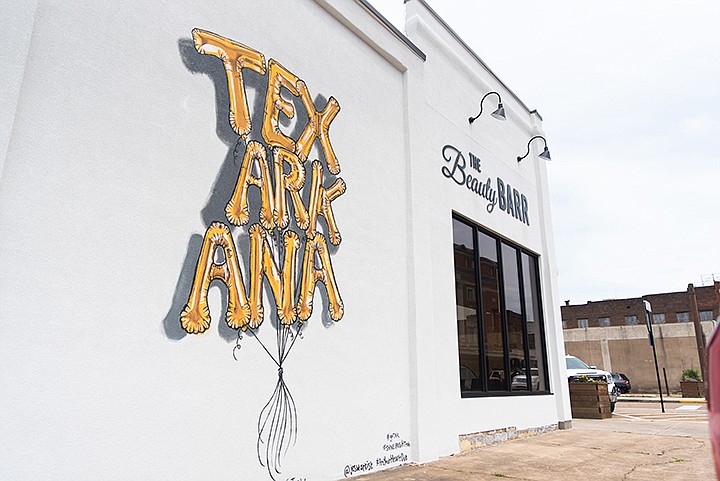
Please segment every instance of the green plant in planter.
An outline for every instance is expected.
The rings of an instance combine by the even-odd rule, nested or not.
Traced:
[[[590,377],[586,375],[581,375],[577,376],[573,376],[570,380],[573,382],[588,383],[594,383],[601,382],[598,380]]]
[[[696,381],[701,382],[702,380],[699,370],[696,368],[687,368],[682,371],[682,376],[681,380],[685,382],[686,381]]]

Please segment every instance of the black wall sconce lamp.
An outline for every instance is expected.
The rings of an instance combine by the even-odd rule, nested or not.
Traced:
[[[543,152],[538,156],[544,160],[551,161],[550,153],[548,149],[546,140],[543,136],[537,135],[533,137],[528,141],[527,152],[522,156],[517,157],[517,161],[519,162],[529,155],[530,151],[530,145],[533,140],[538,139],[542,139],[545,145]]]
[[[497,119],[502,121],[506,120],[505,113],[501,98],[498,92],[492,91],[484,95],[480,102],[480,112],[474,117],[469,117],[469,123],[471,124],[478,118],[479,118],[483,111],[483,102],[489,95],[493,94],[497,95],[498,99],[498,108],[490,115]]]

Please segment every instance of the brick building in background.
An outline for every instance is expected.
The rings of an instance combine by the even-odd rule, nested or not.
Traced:
[[[581,305],[570,305],[568,300],[561,310],[566,353],[577,356],[588,363],[613,372],[622,372],[630,377],[634,391],[657,391],[657,383],[651,349],[645,324],[645,310],[643,300],[648,300],[652,307],[652,320],[659,364],[664,390],[678,391],[682,370],[688,368],[701,368],[694,326],[690,295],[687,291],[669,293],[651,294],[635,298],[590,301]],[[720,314],[720,282],[715,282],[713,286],[696,287],[695,291],[703,339],[708,339]]]
[[[643,300],[648,300],[651,304],[653,312],[652,324],[690,322],[690,300],[687,291],[646,295],[641,297],[624,299],[613,299],[598,301],[590,301],[582,305],[571,305],[569,300],[561,309],[563,329],[635,325],[643,325],[645,321],[645,310]],[[700,321],[711,321],[716,319],[720,313],[720,282],[715,282],[715,286],[695,287]]]

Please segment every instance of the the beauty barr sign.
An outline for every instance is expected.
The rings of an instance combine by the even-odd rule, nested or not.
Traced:
[[[276,388],[258,417],[257,457],[273,480],[281,474],[281,459],[297,435],[297,409],[283,378],[283,365],[313,310],[313,301],[317,283],[323,284],[327,293],[329,317],[337,322],[343,317],[344,309],[332,265],[328,243],[338,246],[342,240],[333,209],[333,202],[346,191],[346,183],[338,175],[342,169],[330,142],[330,125],[341,109],[338,102],[333,96],[318,110],[304,81],[274,59],[266,60],[263,54],[251,48],[208,31],[195,29],[192,33],[197,53],[215,56],[225,67],[229,99],[229,122],[238,139],[233,155],[240,168],[237,178],[225,179],[234,185],[234,192],[227,201],[224,219],[215,219],[207,228],[198,257],[194,279],[186,305],[179,315],[180,326],[190,334],[199,334],[207,330],[211,322],[207,298],[211,281],[218,280],[227,286],[227,307],[224,322],[239,333],[235,349],[239,349],[243,331],[258,340],[278,369]],[[252,125],[243,78],[245,68],[267,77],[262,126]],[[292,138],[280,129],[280,113],[289,118],[294,117],[296,109],[286,96],[303,105],[306,116],[303,129],[297,138]],[[258,336],[260,328],[268,314],[275,316],[274,322],[265,323],[265,328],[277,330],[277,349],[268,349]],[[249,245],[239,246],[249,250],[249,263],[244,270],[232,232],[245,226]],[[263,306],[263,286],[265,279],[270,289],[269,297],[274,298],[274,306]],[[308,158],[317,139],[324,162]],[[259,196],[249,196],[250,189],[257,189]],[[325,229],[320,229],[320,216],[324,219]]]
[[[458,148],[448,144],[443,147],[442,154],[443,158],[446,163],[441,170],[443,175],[457,184],[464,187],[481,198],[486,204],[487,213],[493,213],[496,206],[502,211],[529,226],[530,222],[528,211],[528,201],[526,196],[499,177],[496,177],[494,183],[492,177],[482,175],[481,159],[468,151],[468,160]]]

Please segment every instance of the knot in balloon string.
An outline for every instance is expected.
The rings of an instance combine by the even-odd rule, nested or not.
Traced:
[[[236,341],[232,354],[234,359],[237,361],[238,359],[236,355],[236,351],[240,350],[241,346],[240,342],[243,338],[242,334],[240,329],[238,329]]]

